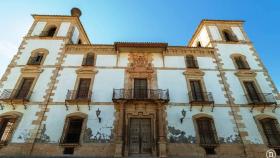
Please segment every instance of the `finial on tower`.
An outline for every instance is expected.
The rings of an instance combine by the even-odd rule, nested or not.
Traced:
[[[72,8],[71,11],[71,16],[73,16],[80,17],[82,14],[80,9],[78,8]]]

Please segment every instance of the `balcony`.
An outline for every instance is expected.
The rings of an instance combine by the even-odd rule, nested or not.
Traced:
[[[143,101],[141,100],[152,101],[159,101],[168,102],[169,100],[169,92],[167,88],[167,90],[155,89],[114,89],[113,92],[113,96],[112,100],[114,101],[127,100],[136,100]]]
[[[67,111],[68,109],[68,105],[76,105],[78,110],[79,110],[79,105],[83,104],[87,104],[90,111],[90,106],[92,93],[91,90],[68,90],[67,94],[66,95],[65,104]]]
[[[30,97],[32,93],[32,92],[28,90],[30,89],[4,89],[0,96],[0,101],[7,103],[13,106],[13,109],[15,109],[15,104],[23,104],[26,110],[26,102],[29,102]]]
[[[275,105],[274,110],[273,108],[273,113],[277,107],[277,103],[275,98],[273,94],[271,93],[258,93],[254,95],[245,94],[245,96],[247,100],[249,105],[252,105],[251,113],[252,111],[255,107],[263,106],[264,107],[263,110],[263,112],[266,107],[267,106],[271,105]]]
[[[190,110],[192,110],[192,107],[195,106],[201,106],[201,111],[203,110],[204,106],[210,106],[208,105],[212,106],[212,110],[210,111],[213,111],[214,107],[214,100],[211,92],[198,92],[194,93],[191,91],[187,94],[189,94],[189,100],[191,108]]]

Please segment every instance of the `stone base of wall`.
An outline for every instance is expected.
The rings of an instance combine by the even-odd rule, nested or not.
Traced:
[[[32,149],[32,144],[30,143],[15,143],[17,144],[13,143],[11,143],[6,146],[2,146],[0,149],[0,156],[5,156],[9,155],[14,156],[28,156],[30,153],[31,147]]]
[[[206,157],[206,156],[204,149],[197,144],[193,144],[175,143],[169,143],[168,146],[168,156],[173,157],[191,157],[202,158]],[[207,157],[242,157],[244,156],[244,152],[243,145],[239,144],[220,144],[216,149],[216,155],[207,156]]]

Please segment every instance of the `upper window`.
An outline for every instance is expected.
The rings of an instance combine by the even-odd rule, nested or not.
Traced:
[[[14,130],[15,126],[16,118],[13,116],[7,116],[0,118],[0,139],[1,137],[0,143],[2,144],[6,144],[9,140]]]
[[[236,37],[233,33],[232,31],[228,30],[224,30],[222,31],[224,39],[224,40],[228,42],[237,42],[238,41]]]
[[[55,26],[50,26],[52,27],[48,27],[45,31],[42,32],[40,36],[47,37],[53,37],[54,36],[57,29],[57,27]]]
[[[269,146],[274,147],[279,147],[280,145],[280,133],[277,127],[278,125],[278,123],[276,119],[266,118],[261,120],[260,119],[261,126],[262,124],[263,131],[267,139],[268,143]]]
[[[250,68],[246,60],[243,56],[237,56],[233,58],[237,68],[240,69],[250,69]]]
[[[83,64],[81,65],[86,66],[94,66],[94,54],[92,53],[88,53],[85,58],[84,57]]]
[[[186,64],[187,68],[198,68],[198,65],[197,60],[195,60],[194,56],[190,55],[186,56]]]
[[[36,53],[35,56],[31,56],[28,61],[27,65],[40,65],[41,64],[44,57],[44,53]]]
[[[200,141],[200,145],[205,148],[206,154],[215,154],[215,150],[214,150],[217,144],[218,144],[216,132],[213,119],[206,117],[203,117],[196,119],[198,130]]]
[[[196,45],[196,47],[202,47],[201,42],[199,40]]]

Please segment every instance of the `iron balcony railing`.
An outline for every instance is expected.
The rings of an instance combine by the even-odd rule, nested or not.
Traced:
[[[91,100],[92,93],[91,90],[68,90],[67,94],[66,95],[66,101],[75,100]]]
[[[113,101],[118,100],[156,100],[169,101],[169,92],[167,88],[167,90],[157,89],[114,89],[113,92]]]
[[[41,64],[41,60],[42,59],[38,60],[38,57],[30,57],[27,63],[27,65],[40,65]]]
[[[0,96],[0,100],[23,100],[27,101],[29,100],[32,93],[32,92],[28,90],[30,89],[4,89]]]
[[[255,105],[260,105],[262,104],[267,105],[271,105],[275,104],[276,106],[277,102],[276,104],[276,100],[273,94],[271,93],[257,93],[253,95],[245,94],[246,98],[247,98],[248,104]]]
[[[214,103],[214,100],[211,92],[193,92],[191,91],[187,94],[189,94],[189,97],[190,103],[207,103],[211,104]]]
[[[199,68],[197,60],[193,59],[186,59],[186,64],[187,68],[191,68],[198,69]]]

